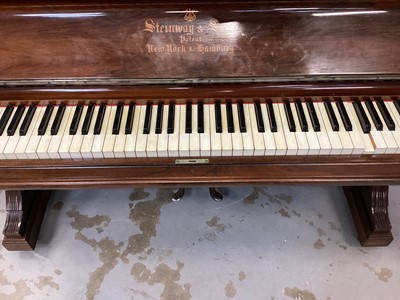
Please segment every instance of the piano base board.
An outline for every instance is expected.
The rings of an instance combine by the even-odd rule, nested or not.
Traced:
[[[388,186],[347,186],[342,188],[345,193],[359,240],[362,246],[366,247],[377,246],[386,246],[390,244],[393,239],[391,231],[391,225],[388,213]],[[5,248],[10,251],[25,251],[34,250],[39,235],[40,229],[44,216],[48,200],[52,191],[44,190],[29,191],[9,190],[6,193],[6,209],[7,213],[6,220],[3,232],[4,238],[2,243]]]
[[[359,240],[362,246],[366,247],[383,246],[389,245],[393,240],[393,236],[391,232],[391,224],[388,213],[388,186],[347,186],[342,188],[345,193]]]
[[[5,224],[3,232],[4,236],[2,244],[8,251],[27,251],[34,250],[37,242],[48,201],[52,191],[43,190],[29,191],[10,190],[6,192],[6,212],[7,212]]]

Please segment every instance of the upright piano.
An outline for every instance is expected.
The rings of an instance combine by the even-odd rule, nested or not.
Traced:
[[[400,183],[400,8],[397,1],[366,0],[260,1],[225,0],[213,1],[183,0],[158,1],[64,0],[3,0],[0,6],[0,188],[6,191],[6,219],[3,244],[9,251],[34,249],[51,190],[104,187],[170,186],[174,187],[285,184],[326,184],[343,186],[361,245],[366,246],[386,246],[393,240],[388,212],[388,186]]]

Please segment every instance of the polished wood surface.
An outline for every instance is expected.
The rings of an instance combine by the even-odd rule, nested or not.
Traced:
[[[357,186],[355,187],[344,187],[344,191],[348,201],[349,206],[361,245],[369,247],[374,246],[388,246],[393,240],[393,236],[391,232],[392,228],[388,213],[388,186]]]
[[[6,193],[6,220],[3,232],[4,236],[2,244],[7,250],[22,250],[27,251],[35,249],[47,204],[51,194],[51,191],[32,191],[8,190]]]
[[[27,5],[15,5],[10,1],[0,4],[0,37],[2,44],[0,51],[0,80],[39,79],[83,80],[106,79],[152,79],[275,77],[286,77],[297,78],[319,76],[383,76],[400,74],[400,8],[395,1],[253,1],[247,2],[239,1],[204,3],[197,1],[173,1],[166,3],[150,3],[146,1],[95,2],[59,1],[51,5],[52,1],[34,1]],[[195,20],[189,21],[184,19],[188,9],[195,10]],[[176,32],[167,32],[170,24]]]

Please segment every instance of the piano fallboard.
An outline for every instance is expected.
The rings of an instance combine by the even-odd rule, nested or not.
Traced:
[[[0,5],[0,39],[2,43],[0,50],[0,81],[9,82],[24,81],[26,85],[35,81],[42,84],[62,82],[85,84],[113,81],[138,84],[166,81],[172,82],[191,80],[205,82],[228,78],[237,78],[249,80],[285,80],[341,78],[399,78],[400,70],[400,11],[397,1],[329,1],[325,0],[303,1],[177,1],[162,2],[134,1],[3,1]]]

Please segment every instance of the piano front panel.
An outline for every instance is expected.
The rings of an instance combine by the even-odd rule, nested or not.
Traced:
[[[400,45],[400,11],[396,1],[373,1],[353,2],[313,1],[311,8],[299,1],[252,1],[247,3],[236,1],[227,1],[221,10],[222,3],[202,3],[198,1],[171,1],[167,4],[146,4],[143,0],[128,4],[121,1],[89,1],[85,3],[44,1],[31,1],[25,5],[14,4],[11,0],[0,3],[0,37],[2,44],[0,51],[0,81],[39,80],[43,83],[53,80],[82,83],[109,80],[145,79],[149,80],[197,78],[203,80],[210,78],[255,78],[260,77],[299,78],[314,76],[387,76],[400,73],[400,59],[398,52]]]

